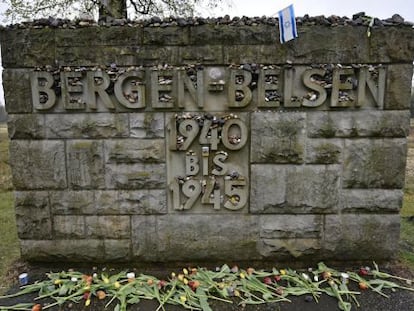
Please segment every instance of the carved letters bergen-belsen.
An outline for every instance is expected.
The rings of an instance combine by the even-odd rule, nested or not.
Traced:
[[[31,75],[32,100],[35,109],[39,112],[51,110],[60,105],[66,110],[80,110],[86,112],[95,112],[99,105],[109,111],[115,111],[120,108],[134,110],[154,109],[185,110],[189,101],[196,110],[204,110],[213,97],[216,102],[218,95],[222,95],[220,106],[223,110],[230,109],[245,108],[254,103],[257,108],[293,107],[314,108],[320,107],[333,108],[361,107],[370,103],[379,110],[383,108],[386,77],[386,67],[367,65],[352,66],[332,65],[316,65],[311,67],[299,66],[263,66],[256,70],[246,70],[239,68],[212,66],[194,70],[175,68],[159,70],[147,68],[120,69],[116,72],[89,69],[77,70],[65,70],[55,73],[44,71],[34,71]]]

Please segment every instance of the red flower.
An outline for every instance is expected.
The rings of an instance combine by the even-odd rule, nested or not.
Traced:
[[[274,278],[275,281],[277,282],[281,281],[281,276],[279,275],[275,275]]]
[[[193,280],[195,281],[189,281],[188,284],[193,291],[194,291],[200,286],[200,282],[197,280]]]
[[[270,285],[272,284],[272,279],[269,277],[265,277],[263,281],[265,284]]]
[[[164,280],[160,280],[157,285],[158,285],[159,290],[160,289],[166,286],[167,284],[168,283]]]
[[[359,270],[359,275],[362,276],[367,276],[369,272],[368,271],[366,268],[361,267]]]
[[[88,300],[86,299],[90,299],[91,293],[88,291],[86,291],[83,295],[83,299]]]

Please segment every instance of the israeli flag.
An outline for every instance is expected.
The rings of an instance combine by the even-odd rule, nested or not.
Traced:
[[[294,13],[293,4],[278,12],[279,19],[280,41],[282,43],[289,41],[298,37],[296,25],[295,15]]]

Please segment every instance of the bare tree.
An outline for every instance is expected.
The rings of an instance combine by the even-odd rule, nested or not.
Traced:
[[[25,19],[32,19],[51,16],[58,17],[71,17],[78,16],[82,13],[91,13],[95,15],[98,11],[100,16],[109,16],[113,18],[126,18],[128,14],[132,18],[140,17],[144,15],[169,16],[193,16],[199,13],[198,9],[213,9],[219,6],[229,6],[229,0],[0,0],[0,3],[7,4],[7,9],[5,13],[6,20],[10,22],[18,22]]]

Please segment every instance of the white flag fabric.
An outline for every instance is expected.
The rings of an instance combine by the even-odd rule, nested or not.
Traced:
[[[293,4],[278,12],[279,19],[280,41],[282,43],[289,41],[298,37],[296,26],[295,14],[294,13]]]

